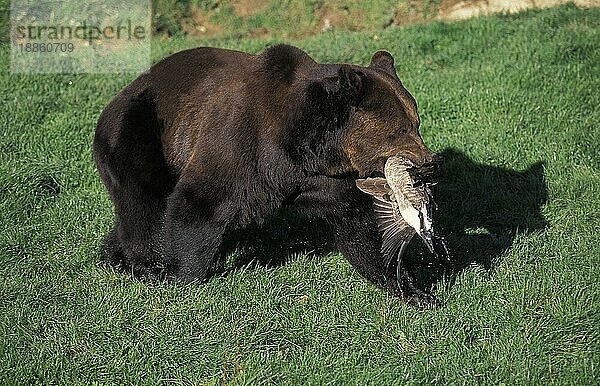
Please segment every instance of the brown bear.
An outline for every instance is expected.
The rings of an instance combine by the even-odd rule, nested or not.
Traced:
[[[115,266],[126,267],[139,276],[165,276],[189,282],[207,280],[227,233],[255,223],[259,224],[280,208],[291,206],[310,216],[326,219],[331,226],[338,248],[361,275],[414,305],[429,306],[436,302],[432,295],[416,287],[404,267],[389,269],[381,254],[381,239],[374,216],[370,197],[357,189],[355,179],[382,173],[387,157],[401,155],[428,171],[436,156],[424,144],[418,130],[420,122],[414,97],[403,87],[395,71],[393,57],[385,51],[375,53],[368,67],[346,64],[319,64],[300,49],[287,45],[275,45],[256,55],[216,48],[195,48],[176,53],[160,61],[124,88],[103,110],[98,122],[93,145],[94,160],[115,208],[115,224],[101,245],[103,260]]]

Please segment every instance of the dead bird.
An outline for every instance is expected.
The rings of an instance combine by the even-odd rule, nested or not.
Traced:
[[[397,278],[400,279],[401,273],[401,259],[407,246],[416,233],[420,236],[429,250],[439,258],[449,260],[449,254],[444,239],[435,234],[433,227],[432,214],[436,207],[432,194],[431,187],[433,183],[427,178],[419,176],[413,163],[404,157],[392,156],[386,161],[384,172],[385,178],[377,177],[356,180],[356,184],[359,189],[373,197],[373,205],[379,229],[382,234],[382,246],[381,251],[386,261],[388,268],[394,258],[397,260]]]

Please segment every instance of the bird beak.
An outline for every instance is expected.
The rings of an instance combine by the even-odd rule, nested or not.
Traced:
[[[433,231],[429,230],[420,235],[424,241],[425,244],[431,252],[438,258],[442,257],[447,260],[450,261],[449,253],[445,242],[442,238],[434,236]]]
[[[427,246],[431,253],[436,254],[433,241],[433,235],[431,231],[427,231],[420,235],[424,241],[425,245]]]

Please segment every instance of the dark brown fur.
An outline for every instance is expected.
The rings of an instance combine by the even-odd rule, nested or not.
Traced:
[[[415,101],[398,80],[391,55],[382,51],[375,54],[369,67],[341,64],[318,64],[304,52],[291,46],[277,45],[258,55],[213,48],[198,48],[179,52],[161,61],[126,87],[109,103],[100,116],[94,141],[94,160],[115,206],[116,216],[115,226],[103,243],[103,258],[112,264],[130,266],[138,275],[157,275],[163,267],[169,275],[188,281],[205,280],[220,250],[225,232],[259,223],[284,205],[294,205],[310,215],[326,218],[333,227],[340,251],[364,277],[418,305],[432,302],[434,298],[414,287],[409,274],[398,283],[394,273],[387,271],[380,251],[381,243],[371,206],[371,199],[356,188],[354,182],[357,177],[383,171],[384,162],[390,155],[402,154],[419,164],[430,162],[434,156],[424,145],[418,131],[419,121]]]

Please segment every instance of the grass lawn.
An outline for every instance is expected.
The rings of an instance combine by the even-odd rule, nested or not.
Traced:
[[[91,146],[95,123],[103,106],[135,76],[77,75],[16,76],[8,73],[9,50],[3,43],[0,52],[0,384],[144,383],[207,384],[449,384],[594,384],[600,381],[600,137],[600,10],[566,7],[452,23],[435,23],[374,33],[327,33],[293,42],[318,60],[367,64],[372,53],[383,47],[395,55],[398,73],[419,104],[424,142],[447,157],[437,192],[440,205],[438,223],[447,237],[454,257],[452,273],[442,277],[417,242],[409,251],[423,283],[432,282],[445,307],[424,312],[407,306],[364,281],[335,250],[320,242],[321,235],[300,229],[295,219],[277,219],[255,244],[234,251],[217,276],[204,285],[184,286],[142,282],[99,266],[99,243],[113,220],[111,204],[92,163]],[[257,52],[276,41],[254,40],[154,40],[155,59],[190,46],[209,45]]]

